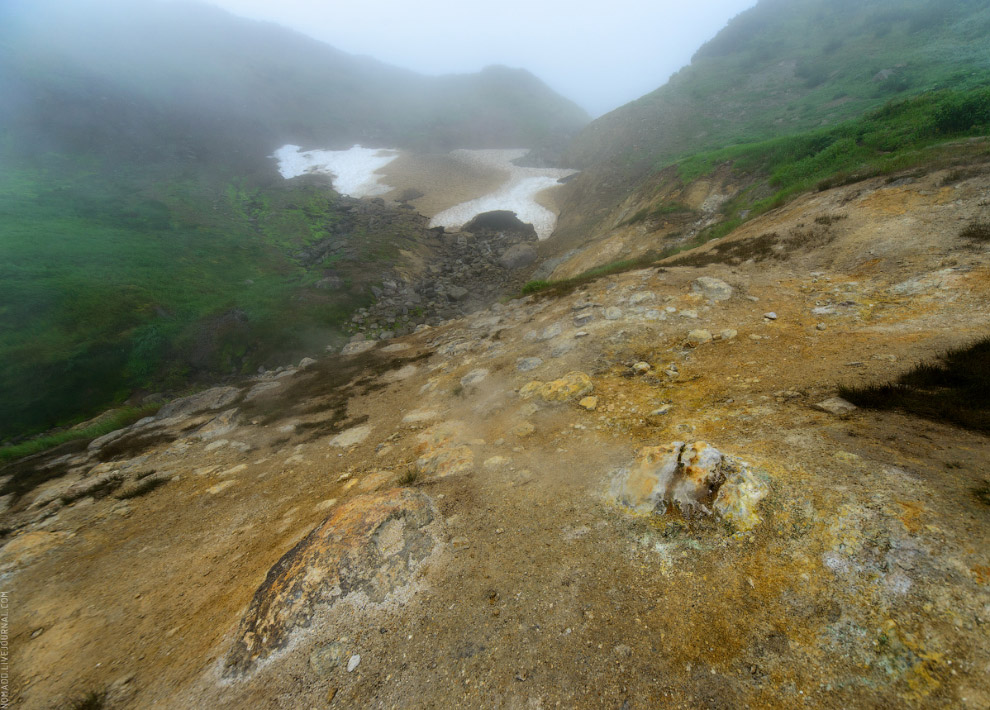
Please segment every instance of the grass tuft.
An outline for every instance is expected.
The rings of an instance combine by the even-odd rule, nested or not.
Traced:
[[[46,451],[72,441],[94,439],[129,425],[145,417],[153,415],[160,408],[161,404],[148,405],[150,406],[124,408],[116,415],[92,426],[81,429],[70,429],[40,436],[21,443],[0,447],[0,464],[8,463],[19,459]]]
[[[973,241],[990,243],[990,223],[982,222],[974,222],[963,229],[960,233],[960,237]]]
[[[594,268],[574,277],[557,281],[531,281],[524,286],[522,291],[523,295],[535,294],[545,297],[559,297],[569,294],[579,287],[589,283],[601,277],[649,267],[655,264],[663,256],[651,250],[642,256],[631,259],[615,261],[605,265]]]

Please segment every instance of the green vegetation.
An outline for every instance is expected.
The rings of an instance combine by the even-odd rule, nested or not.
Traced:
[[[602,266],[593,268],[574,277],[557,281],[531,281],[525,284],[522,289],[522,295],[536,294],[541,296],[558,297],[572,292],[579,287],[602,277],[648,267],[654,264],[664,256],[651,251],[643,255],[632,259],[618,260]]]
[[[419,237],[422,228],[412,217],[372,229],[369,217],[342,216],[335,196],[322,184],[272,183],[230,176],[201,174],[194,180],[168,175],[152,182],[140,174],[110,176],[79,161],[47,155],[37,167],[0,172],[0,216],[4,225],[0,261],[0,436],[19,435],[45,429],[125,400],[135,390],[181,389],[191,380],[243,373],[321,348],[338,333],[352,310],[370,300],[369,287],[383,264],[394,262],[399,248],[409,248]],[[346,276],[345,286],[332,289],[313,288],[328,269]],[[321,258],[309,260],[300,255],[315,244],[330,245]]]
[[[839,396],[861,407],[882,410],[897,410],[931,420],[950,423],[984,433],[990,433],[990,338],[984,338],[967,347],[949,351],[933,362],[920,364],[894,381],[884,384],[840,388]]]
[[[914,156],[910,152],[938,142],[938,136],[974,135],[973,126],[986,124],[986,90],[990,83],[990,4],[968,0],[764,0],[735,18],[663,87],[591,123],[572,143],[567,157],[584,171],[574,181],[570,220],[558,236],[574,239],[591,228],[606,229],[614,224],[615,208],[637,191],[641,202],[653,201],[656,179],[668,167],[681,162],[684,177],[706,175],[723,160],[738,160],[737,169],[768,169],[777,184],[770,194],[758,189],[728,207],[743,210],[758,201],[773,206],[831,174],[837,180],[862,178],[858,170],[892,171],[938,157],[930,153]],[[936,135],[923,139],[920,124],[911,125],[921,114]],[[718,226],[710,236],[721,236],[738,226],[738,222]],[[887,104],[896,115],[879,116]]]
[[[306,177],[284,182],[267,155],[285,143],[340,149],[355,143],[436,150],[457,147],[531,146],[553,152],[588,120],[582,111],[524,71],[493,67],[471,76],[426,77],[344,53],[290,31],[234,17],[213,7],[162,3],[134,8],[34,0],[5,7],[0,25],[0,309],[0,443],[77,421],[149,390],[179,391],[193,384],[241,374],[317,351],[341,334],[353,310],[371,301],[371,287],[405,250],[418,253],[426,229],[416,215],[360,207],[331,193],[328,181]]]
[[[115,415],[91,426],[79,429],[70,429],[34,438],[16,445],[0,447],[0,464],[9,462],[51,449],[72,441],[88,441],[117,430],[155,413],[161,405],[152,405],[144,407],[129,407],[120,409]]]
[[[966,160],[974,154],[990,155],[987,145],[969,146],[952,145],[952,141],[960,138],[990,134],[990,88],[982,87],[965,91],[943,90],[889,103],[858,118],[830,128],[698,154],[678,163],[679,176],[683,184],[711,173],[720,165],[729,164],[737,177],[750,178],[754,187],[768,184],[774,190],[769,194],[752,188],[736,197],[727,211],[734,214],[746,209],[748,218],[782,205],[790,198],[809,189],[825,189],[838,185],[921,166],[937,166],[942,153],[957,153]],[[725,236],[744,220],[737,216],[711,229],[702,241]]]
[[[635,224],[650,219],[655,219],[676,214],[689,216],[695,213],[693,209],[679,202],[670,202],[661,204],[653,208],[644,208],[638,211],[623,223],[625,225]]]
[[[990,243],[990,223],[982,222],[974,222],[963,229],[960,233],[960,237],[976,242],[986,243]]]

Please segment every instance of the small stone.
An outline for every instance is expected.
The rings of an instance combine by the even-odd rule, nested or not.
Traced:
[[[530,436],[536,431],[535,427],[532,423],[524,421],[511,428],[510,433],[516,437],[523,438]]]
[[[330,445],[345,448],[362,443],[368,437],[372,430],[372,426],[367,424],[351,428],[337,435],[330,440]]]
[[[537,336],[537,340],[544,341],[552,339],[560,335],[564,329],[559,323],[555,323],[549,326],[548,326]]]
[[[581,338],[586,337],[590,334],[589,333],[585,331],[580,331],[575,333],[574,338]]]
[[[368,351],[375,347],[376,342],[372,340],[367,340],[365,341],[359,341],[348,343],[341,351],[341,356],[350,356],[360,354]]]
[[[593,320],[593,314],[589,313],[583,313],[574,317],[573,321],[576,326],[582,326],[588,323]]]
[[[479,383],[485,379],[489,373],[488,369],[481,368],[473,370],[463,377],[461,378],[460,383],[462,387],[468,387]]]
[[[849,414],[857,409],[855,405],[848,401],[838,397],[832,397],[814,405],[815,408],[820,410],[837,416],[841,416]]]
[[[361,657],[359,654],[355,654],[350,657],[347,666],[347,670],[349,673],[354,671],[357,668],[361,661]]]
[[[648,373],[652,369],[648,362],[641,361],[634,364],[632,370],[637,374],[642,375]]]
[[[731,329],[723,329],[719,334],[719,338],[724,341],[734,339],[738,334],[737,330]]]
[[[823,331],[827,329],[827,325],[823,322],[819,322],[816,326],[816,330]]]
[[[654,410],[649,414],[652,416],[662,416],[668,414],[672,408],[670,404],[666,404]]]
[[[634,293],[630,298],[628,302],[632,305],[637,305],[646,302],[651,302],[656,300],[656,296],[653,292],[647,291]]]
[[[516,359],[516,369],[520,372],[527,372],[537,368],[538,367],[543,364],[543,360],[538,357],[526,357]]]
[[[697,319],[699,316],[696,310],[690,309],[682,310],[678,313],[679,317],[691,319]]]
[[[632,654],[632,650],[629,646],[624,644],[620,644],[615,646],[613,650],[614,653],[621,658],[630,658]]]
[[[588,411],[596,411],[598,404],[598,397],[593,396],[585,397],[579,401],[579,405],[583,408]]]
[[[778,317],[776,313],[771,311],[764,314],[763,317],[768,320],[773,321],[777,320]]]
[[[703,344],[711,342],[714,339],[712,335],[708,330],[700,329],[690,331],[685,342],[691,347],[697,347]]]
[[[710,301],[722,301],[731,298],[733,293],[733,289],[730,285],[719,279],[711,277],[701,277],[694,280],[691,287],[693,292],[701,294],[705,298]]]
[[[622,311],[617,307],[613,307],[605,308],[604,316],[606,320],[614,321],[619,320],[622,316]]]
[[[312,358],[306,357],[299,361],[298,369],[302,370],[314,365],[317,361]]]
[[[461,301],[467,298],[469,294],[468,289],[460,286],[452,286],[447,289],[447,297],[452,301]]]
[[[340,664],[344,656],[344,651],[342,643],[334,642],[318,648],[312,652],[309,659],[310,665],[315,672],[321,676],[327,676]]]
[[[464,549],[470,546],[470,542],[468,538],[463,536],[454,537],[451,541],[451,545],[455,551],[459,551]]]

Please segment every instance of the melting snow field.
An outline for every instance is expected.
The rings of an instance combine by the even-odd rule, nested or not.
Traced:
[[[545,189],[556,186],[561,178],[576,174],[577,170],[520,167],[511,163],[530,152],[525,149],[510,149],[472,150],[463,149],[450,152],[451,158],[473,167],[508,174],[508,179],[495,191],[456,205],[434,215],[429,223],[431,227],[441,226],[457,230],[478,215],[489,211],[504,210],[514,212],[522,222],[532,224],[541,240],[550,236],[556,225],[556,214],[536,201],[537,195]],[[274,154],[280,174],[286,179],[306,174],[320,173],[332,176],[334,189],[344,195],[360,198],[385,195],[394,188],[380,182],[376,172],[387,165],[399,155],[398,151],[387,149],[370,149],[356,145],[345,151],[312,150],[303,152],[296,145],[285,145]]]
[[[526,155],[529,151],[525,149],[509,150],[455,150],[450,155],[457,160],[480,167],[509,172],[510,177],[496,192],[456,205],[435,215],[429,225],[459,228],[479,214],[496,210],[513,211],[522,222],[532,224],[541,240],[548,238],[556,227],[556,215],[535,200],[538,193],[557,184],[560,179],[575,174],[577,170],[532,168],[516,166],[511,162]]]
[[[388,193],[392,188],[379,182],[379,176],[374,173],[398,157],[399,153],[395,150],[362,148],[359,144],[345,151],[316,150],[301,152],[299,146],[286,145],[275,152],[273,157],[277,160],[280,174],[287,179],[305,174],[320,173],[332,176],[334,189],[341,194],[357,198],[379,196]]]

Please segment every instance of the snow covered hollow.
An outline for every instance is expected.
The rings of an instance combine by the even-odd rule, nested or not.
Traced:
[[[548,238],[556,227],[556,216],[552,211],[541,205],[535,199],[538,193],[557,184],[560,179],[575,174],[577,170],[520,167],[511,162],[528,154],[528,149],[488,150],[461,150],[451,151],[451,157],[471,165],[510,173],[508,180],[496,191],[475,199],[454,206],[435,215],[430,222],[430,227],[441,226],[457,230],[478,215],[489,211],[504,210],[514,212],[519,220],[533,225],[540,240]]]
[[[527,155],[528,149],[496,149],[476,150],[460,149],[450,152],[451,158],[472,167],[501,174],[508,174],[506,181],[495,191],[453,206],[433,216],[429,225],[457,230],[478,215],[489,211],[504,210],[515,213],[519,220],[533,225],[540,240],[550,237],[556,225],[556,214],[536,201],[536,196],[545,189],[556,186],[560,179],[575,174],[577,170],[521,167],[511,162]],[[285,145],[274,153],[280,174],[287,179],[306,174],[318,173],[331,175],[334,189],[341,194],[357,198],[383,196],[394,189],[381,181],[376,172],[399,156],[399,150],[364,148],[358,144],[345,151],[314,150],[301,152],[299,146]],[[422,191],[430,189],[424,182]]]
[[[277,160],[280,174],[287,179],[306,174],[319,173],[331,175],[334,189],[341,194],[356,198],[381,196],[391,191],[391,187],[380,183],[376,172],[400,155],[397,150],[364,148],[358,144],[345,151],[314,150],[302,152],[297,145],[285,145],[274,153],[273,157]]]

